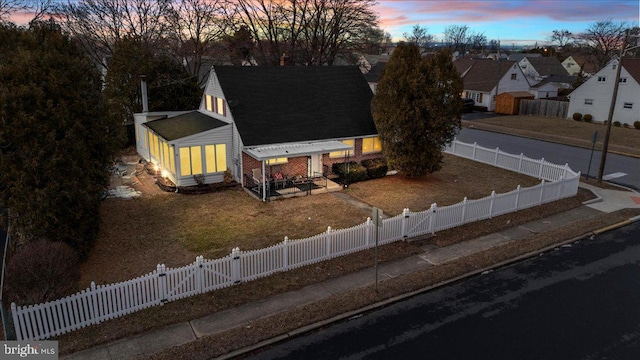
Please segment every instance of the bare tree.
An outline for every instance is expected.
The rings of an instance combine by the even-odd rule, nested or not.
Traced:
[[[411,33],[403,32],[403,37],[407,43],[416,45],[421,51],[425,51],[429,48],[429,44],[434,41],[435,37],[434,35],[428,33],[428,28],[417,24],[413,26]]]
[[[479,51],[483,51],[487,44],[487,39],[484,33],[471,33],[468,42],[473,50]]]
[[[166,37],[168,26],[167,18],[171,4],[171,0],[83,0],[75,1],[69,0],[66,4],[62,4],[57,8],[58,16],[61,20],[63,29],[73,35],[84,47],[96,62],[106,67],[105,58],[113,55],[113,44],[126,36],[139,39],[147,44],[160,43]]]
[[[372,9],[375,0],[237,0],[238,23],[247,27],[256,41],[260,64],[277,64],[284,53],[296,63],[312,65],[332,64],[339,55],[344,55],[351,49],[362,47],[369,37],[369,29],[377,24],[377,18]]]
[[[445,41],[452,50],[460,53],[464,53],[469,43],[469,30],[468,26],[464,25],[451,25],[445,28],[444,33]]]
[[[615,23],[610,19],[608,20],[598,21],[589,25],[589,27],[585,32],[578,35],[579,40],[586,46],[595,57],[600,68],[604,67],[622,44],[625,34],[625,30],[627,26],[625,22]]]
[[[193,76],[199,76],[202,65],[202,60],[208,44],[219,41],[224,37],[228,23],[229,15],[226,11],[229,2],[225,0],[177,0],[171,3],[171,8],[168,16],[169,26],[169,35],[174,43],[173,53],[178,56],[189,74]]]
[[[552,34],[550,38],[550,41],[556,43],[560,47],[564,47],[571,43],[573,41],[574,37],[573,33],[566,29],[562,29],[560,30],[553,30]]]
[[[19,11],[28,9],[28,4],[23,0],[0,0],[0,23],[6,22],[10,16],[14,13]]]

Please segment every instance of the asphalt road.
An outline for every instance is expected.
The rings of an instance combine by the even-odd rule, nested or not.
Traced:
[[[629,226],[569,245],[513,265],[417,296],[385,308],[283,343],[254,355],[252,359],[471,359],[477,360],[524,359],[640,359],[640,221]]]
[[[537,159],[542,158],[550,162],[558,164],[568,164],[575,171],[579,171],[583,174],[587,174],[588,168],[590,177],[597,177],[601,158],[601,151],[594,151],[590,168],[589,163],[592,151],[588,149],[515,136],[474,129],[465,128],[457,135],[458,140],[469,143],[476,142],[483,147],[492,148],[498,147],[503,151],[513,154],[518,154],[522,153],[530,158]],[[609,181],[640,190],[640,159],[608,153],[605,165],[604,176],[622,172],[624,176],[613,178]]]

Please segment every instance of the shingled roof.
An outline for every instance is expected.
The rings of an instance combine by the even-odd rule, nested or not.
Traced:
[[[632,59],[628,58],[623,58],[622,63],[624,69],[640,84],[640,58],[636,58]]]
[[[264,67],[245,67],[215,66],[213,70],[219,81],[225,97],[230,107],[232,116],[245,146],[252,146],[283,143],[359,137],[377,134],[371,113],[370,105],[373,95],[363,75],[356,66],[320,66],[316,67],[296,66]]]
[[[454,65],[463,78],[464,90],[472,90],[486,92],[490,92],[513,66],[517,62],[511,61],[498,61],[483,59],[464,59],[454,61]]]
[[[173,117],[150,121],[143,124],[168,141],[171,141],[227,125],[229,124],[197,111],[192,111],[190,112]]]
[[[570,75],[567,71],[557,58],[553,57],[530,57],[526,57],[529,62],[534,68],[540,76],[559,75]]]

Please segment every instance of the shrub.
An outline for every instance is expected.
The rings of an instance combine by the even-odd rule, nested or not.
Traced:
[[[377,178],[384,177],[388,170],[388,166],[385,159],[380,158],[375,159],[370,159],[364,160],[360,163],[366,168],[368,177],[371,178]]]
[[[620,127],[621,126],[621,122],[619,121],[615,121],[611,124],[616,127]]]
[[[581,121],[582,119],[582,114],[578,112],[574,112],[572,116],[573,120],[577,121]]]
[[[627,123],[625,123],[621,125],[625,128],[630,128],[630,125]]]
[[[584,121],[587,122],[592,122],[593,118],[591,114],[585,114],[583,118]]]
[[[635,129],[639,129],[640,131],[640,121],[635,121],[633,125]]]
[[[79,265],[79,258],[75,250],[65,243],[42,240],[38,240],[22,246],[9,262],[6,272],[6,278],[7,292],[10,299],[18,304],[36,304],[57,299],[72,294],[77,291],[77,283],[80,278]]]
[[[359,181],[368,180],[367,170],[365,167],[355,162],[352,161],[347,163],[336,163],[332,165],[332,171],[336,174],[340,176],[346,184],[354,183]]]

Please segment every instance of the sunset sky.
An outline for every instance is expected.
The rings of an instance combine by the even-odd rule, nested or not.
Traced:
[[[567,29],[575,34],[582,32],[593,22],[610,19],[615,22],[624,21],[637,26],[640,16],[640,0],[462,0],[423,0],[415,1],[393,0],[378,0],[377,11],[380,17],[380,24],[383,29],[391,34],[394,40],[402,40],[404,32],[410,32],[412,27],[417,24],[428,28],[429,34],[435,35],[438,40],[442,40],[444,28],[450,25],[467,25],[472,32],[484,33],[488,40],[500,40],[503,46],[514,43],[518,45],[532,45],[536,42],[541,43],[546,42],[553,30]]]

